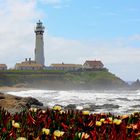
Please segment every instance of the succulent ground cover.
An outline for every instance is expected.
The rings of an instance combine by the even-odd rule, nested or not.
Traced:
[[[62,110],[60,106],[54,106],[54,108],[52,109],[40,110],[42,109],[31,108],[28,110],[24,110],[19,113],[14,113],[16,114],[12,115],[4,109],[0,108],[0,139],[3,140],[86,140],[84,139],[91,140],[140,140],[140,113],[136,112],[130,115],[127,115],[117,116],[110,113],[107,114],[101,113],[98,114],[96,113],[93,114],[88,111],[68,110]]]

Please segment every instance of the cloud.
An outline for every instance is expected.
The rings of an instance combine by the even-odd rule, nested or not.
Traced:
[[[40,17],[41,17],[41,14],[38,10],[36,13],[36,2],[33,0],[19,0],[1,0],[0,8],[3,10],[0,10],[0,20],[1,18],[0,27],[0,63],[6,63],[10,66],[12,66],[14,63],[15,62],[21,61],[24,57],[33,56],[32,50],[34,45],[34,32],[33,34],[34,26],[33,21],[34,21]]]
[[[56,9],[60,9],[65,7],[69,7],[69,2],[72,0],[37,0],[40,2],[45,4],[50,5],[54,8]]]
[[[127,80],[129,79],[135,79],[140,78],[140,73],[137,72],[140,68],[140,47],[137,46],[136,42],[139,42],[140,38],[140,34],[136,34],[125,38],[119,38],[112,40],[106,41],[108,40],[94,40],[90,41],[65,39],[65,37],[45,36],[44,37],[45,46],[44,47],[45,51],[46,65],[50,65],[52,63],[62,63],[60,62],[69,63],[78,63],[83,64],[85,60],[93,60],[98,59],[102,61],[105,65],[111,71],[122,78]],[[37,1],[33,0],[1,0],[0,9],[1,7],[0,14],[0,20],[1,18],[0,27],[0,63],[6,63],[10,67],[14,67],[15,63],[23,61],[24,58],[29,58],[30,57],[34,58],[34,52],[35,40],[34,27],[37,20],[43,18],[43,11],[38,10],[37,5]]]
[[[138,34],[136,34],[132,36],[129,38],[129,40],[134,41],[140,41],[140,35]]]
[[[42,2],[46,4],[56,5],[61,3],[63,1],[61,0],[39,0]]]
[[[119,76],[123,79],[127,80],[132,79],[134,80],[140,77],[140,73],[136,73],[136,71],[140,68],[139,63],[140,65],[140,48],[133,45],[133,40],[130,39],[134,37],[129,36],[131,37],[125,38],[115,39],[111,41],[101,41],[103,40],[97,41],[90,41],[92,42],[84,41],[72,40],[66,39],[62,37],[48,37],[45,44],[45,48],[46,64],[48,65],[52,63],[62,63],[60,62],[69,63],[77,63],[82,64],[87,60],[101,60],[109,70]]]
[[[56,62],[57,60],[58,55],[60,57],[62,57],[66,54],[67,59],[68,58],[68,56],[70,61],[72,56],[73,58],[73,63],[75,60],[79,63],[79,57],[84,59],[81,61],[83,61],[86,59],[101,59],[105,61],[105,62],[109,64],[114,63],[125,63],[140,62],[140,48],[136,48],[135,46],[132,46],[129,44],[133,42],[131,41],[129,42],[127,37],[126,40],[121,39],[117,39],[112,41],[95,41],[87,42],[75,40],[69,40],[61,37],[48,37],[45,42],[46,42],[46,51],[47,52],[50,54],[55,55],[52,57],[56,58]],[[56,54],[54,53],[55,51],[56,53]],[[56,55],[57,57],[54,56]]]

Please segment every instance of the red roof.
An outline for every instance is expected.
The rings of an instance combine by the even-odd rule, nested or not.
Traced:
[[[80,64],[67,64],[61,63],[63,64],[51,64],[52,67],[63,67],[68,68],[72,67],[77,68],[81,68],[83,66]]]
[[[93,61],[94,60],[90,61],[92,60],[87,60],[84,65],[87,64],[91,67],[93,67],[93,68],[97,66],[103,67],[104,66],[102,62],[100,61],[95,60]]]
[[[2,68],[6,67],[4,68],[7,68],[6,64],[0,64],[0,67]]]

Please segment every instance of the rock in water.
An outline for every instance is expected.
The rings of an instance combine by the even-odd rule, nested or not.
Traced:
[[[27,107],[31,107],[31,105],[42,106],[43,106],[43,103],[40,102],[36,99],[31,97],[27,97],[29,98],[26,98],[27,103],[26,104]]]

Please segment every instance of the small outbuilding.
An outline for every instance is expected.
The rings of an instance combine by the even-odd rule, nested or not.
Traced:
[[[7,65],[5,64],[0,64],[0,70],[7,70]]]

